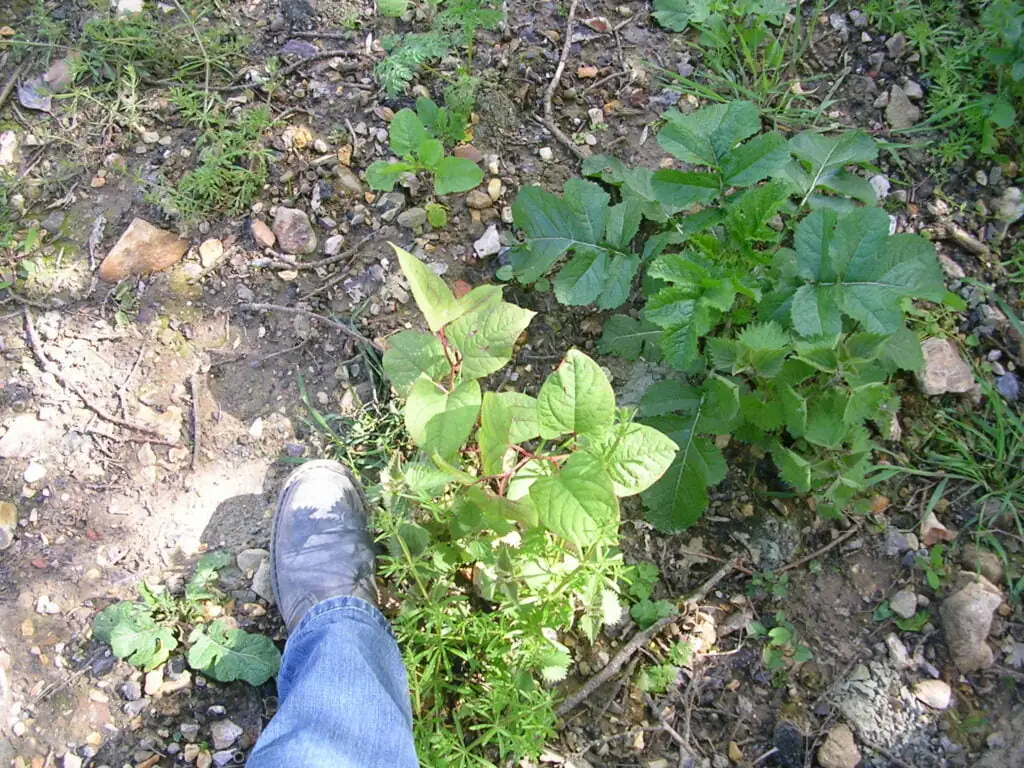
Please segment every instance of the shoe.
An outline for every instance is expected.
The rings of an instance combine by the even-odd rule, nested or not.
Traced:
[[[360,486],[348,469],[335,461],[317,460],[304,464],[289,475],[280,494],[275,512],[271,550],[272,584],[279,609],[289,631],[293,631],[305,613],[316,604],[333,597],[354,596],[376,605],[377,593],[374,579],[375,553],[373,541],[367,526],[367,517]]]

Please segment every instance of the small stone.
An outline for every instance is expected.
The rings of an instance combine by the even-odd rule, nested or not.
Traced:
[[[116,15],[121,18],[142,13],[143,7],[143,0],[117,0],[116,7]]]
[[[204,241],[199,248],[200,261],[204,270],[209,270],[216,266],[223,256],[224,252],[224,247],[221,240],[215,238],[211,238]]]
[[[1020,398],[1021,387],[1017,376],[1012,373],[1004,373],[996,378],[995,384],[997,390],[1003,398],[1012,403],[1017,402]]]
[[[966,275],[964,269],[955,261],[946,254],[939,252],[937,255],[941,268],[946,276],[955,279],[963,279]]]
[[[200,752],[196,758],[196,768],[211,768],[212,764],[212,755],[206,750]]]
[[[944,600],[939,610],[942,621],[944,634],[952,659],[961,673],[968,674],[991,666],[994,660],[993,652],[986,642],[991,627],[993,615],[1003,599],[998,588],[983,577],[972,577],[972,581]]]
[[[906,36],[901,32],[900,32],[890,37],[886,42],[885,46],[889,54],[889,56],[895,59],[901,57],[906,45]]]
[[[82,768],[83,759],[71,752],[67,752],[63,757],[63,761],[62,762],[63,768]]]
[[[123,683],[119,688],[120,696],[126,701],[136,701],[142,698],[143,692],[142,686],[136,681],[130,680]]]
[[[180,724],[179,729],[183,739],[187,742],[193,742],[197,739],[200,727],[198,723],[193,721],[188,721]]]
[[[195,762],[201,751],[200,745],[193,743],[187,743],[184,747],[182,754],[186,763],[190,763]]]
[[[946,682],[936,679],[926,679],[916,683],[912,689],[914,696],[920,701],[933,709],[942,710],[947,709],[951,701],[951,688]]]
[[[263,560],[257,568],[252,580],[252,588],[255,593],[269,604],[274,605],[276,601],[273,590],[272,582],[270,558],[268,557]]]
[[[99,266],[98,275],[104,282],[115,283],[129,276],[140,276],[161,271],[180,261],[189,248],[189,243],[174,233],[161,229],[140,218],[135,218]]]
[[[605,124],[605,116],[602,109],[596,107],[588,110],[588,116],[592,125],[596,127]]]
[[[915,101],[922,99],[924,96],[923,88],[916,82],[912,80],[908,80],[903,86],[903,91],[908,98]]]
[[[907,669],[915,665],[905,645],[895,633],[891,633],[885,637],[885,643],[889,651],[890,657],[895,667],[900,670]]]
[[[486,230],[482,236],[474,242],[474,250],[478,258],[483,258],[495,255],[500,252],[502,246],[496,225],[492,224]]]
[[[159,693],[163,684],[163,669],[161,667],[146,673],[144,680],[144,684],[143,688],[144,692],[147,696],[154,696]]]
[[[906,619],[913,617],[917,611],[917,596],[913,591],[907,590],[900,590],[891,597],[890,602],[890,607],[897,616]]]
[[[553,150],[549,147],[541,147],[538,152],[539,157],[543,162],[548,163],[553,161],[554,157]]]
[[[273,247],[276,242],[276,237],[268,225],[259,219],[253,218],[250,223],[250,230],[256,243],[262,247]]]
[[[212,758],[214,765],[219,766],[227,765],[233,761],[236,751],[233,749],[224,749],[226,750],[217,751],[212,754]]]
[[[922,111],[910,101],[903,89],[894,84],[889,91],[889,101],[885,113],[887,122],[892,129],[899,130],[909,129],[919,121]]]
[[[24,459],[42,450],[48,441],[63,433],[57,427],[39,420],[34,414],[24,413],[16,417],[10,424],[0,441],[0,458],[7,459]]]
[[[1002,560],[994,553],[974,544],[966,544],[960,554],[961,562],[966,570],[979,573],[989,581],[997,585],[1003,581],[1004,575],[1004,568]]]
[[[329,151],[329,147],[327,143],[322,139],[314,139],[313,146],[315,151],[321,154],[325,154]]]
[[[109,703],[109,695],[98,689],[93,689],[89,691],[88,697],[92,701],[98,703]]]
[[[45,467],[41,464],[33,461],[27,467],[23,475],[24,482],[27,484],[32,484],[41,481],[46,477],[47,471]]]
[[[17,509],[14,504],[6,501],[0,501],[0,550],[7,549],[14,540],[14,534],[17,528],[18,518],[18,514]]]
[[[577,72],[577,77],[581,79],[592,79],[597,77],[598,71],[597,67],[590,65],[579,65]]]
[[[243,729],[229,719],[214,721],[210,726],[211,737],[213,746],[215,750],[225,750],[232,746],[238,738],[243,733]]]
[[[467,144],[465,145],[460,145],[454,148],[453,153],[454,156],[460,158],[469,159],[475,163],[479,163],[484,160],[484,155],[472,145]]]
[[[503,186],[501,180],[493,177],[488,183],[487,188],[487,192],[493,202],[498,202],[503,191]]]
[[[922,369],[915,374],[922,393],[932,396],[948,393],[966,393],[974,390],[975,384],[972,370],[962,358],[956,345],[950,340],[936,337],[924,340],[921,345],[924,362]]]
[[[260,548],[252,548],[241,551],[236,557],[236,562],[237,566],[242,572],[248,576],[255,573],[261,565],[270,555],[268,550]]]
[[[831,728],[824,743],[818,752],[818,760],[822,768],[855,768],[861,762],[861,756],[850,727],[843,723],[839,723]]]
[[[326,256],[334,256],[341,252],[341,250],[345,242],[345,235],[333,235],[325,240],[324,250]]]
[[[307,214],[303,211],[294,208],[278,207],[272,228],[282,251],[288,254],[309,254],[315,252],[318,242],[317,237]]]
[[[420,207],[414,207],[406,210],[397,216],[397,222],[399,226],[417,231],[421,231],[427,220],[426,211]]]
[[[466,201],[467,208],[478,210],[488,209],[493,205],[493,201],[490,195],[485,191],[478,189],[474,189],[467,194]]]
[[[734,741],[730,741],[727,748],[730,761],[738,765],[743,762],[744,756],[742,751],[738,744]]]
[[[335,170],[336,175],[338,179],[336,187],[341,187],[337,191],[361,197],[365,189],[357,174],[345,165],[338,165]]]
[[[0,134],[0,167],[3,167],[16,164],[19,158],[17,134],[11,129]]]
[[[889,194],[891,188],[891,184],[888,178],[884,175],[880,174],[876,174],[869,179],[869,182],[873,188],[879,200],[885,199]]]

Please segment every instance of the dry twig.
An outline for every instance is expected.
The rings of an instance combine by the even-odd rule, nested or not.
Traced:
[[[260,312],[277,312],[300,315],[334,327],[358,342],[380,350],[379,345],[364,336],[357,331],[342,323],[326,316],[307,310],[295,307],[288,307],[280,305],[263,303],[245,303],[238,305],[244,309]]]
[[[375,234],[371,234],[362,238],[355,244],[345,251],[336,255],[310,262],[298,262],[276,261],[268,263],[268,267],[300,271],[315,269],[333,264],[353,257],[370,241],[375,238]]]
[[[855,521],[850,529],[826,545],[803,557],[778,569],[777,573],[782,573],[797,568],[810,561],[828,552],[855,535],[861,530],[859,521]]]
[[[338,57],[354,57],[358,58],[367,57],[369,55],[361,51],[353,51],[342,49],[322,51],[300,60],[281,69],[277,74],[280,77],[288,76],[304,66],[314,62],[326,59]]]
[[[543,103],[543,114],[539,118],[552,135],[580,160],[586,159],[590,153],[572,142],[561,130],[554,121],[552,101],[554,93],[557,88],[565,68],[572,41],[572,34],[578,0],[572,0],[568,13],[565,37],[558,64],[544,96]]]
[[[193,373],[190,378],[190,387],[192,402],[193,428],[193,441],[191,459],[191,469],[194,471],[198,465],[200,456],[201,446],[201,432],[200,385],[197,373]]]

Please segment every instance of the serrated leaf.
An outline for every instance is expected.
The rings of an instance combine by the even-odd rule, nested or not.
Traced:
[[[645,629],[651,626],[661,619],[673,614],[677,611],[674,604],[666,600],[651,601],[650,599],[643,599],[631,607],[630,612],[631,616],[641,629]]]
[[[437,382],[446,381],[451,373],[451,365],[444,351],[444,347],[437,337],[423,332],[407,330],[398,333],[388,338],[388,347],[383,356],[382,363],[384,372],[400,396],[407,397],[413,384],[422,374]]]
[[[601,339],[597,343],[597,348],[600,353],[617,355],[631,361],[635,360],[642,356],[646,359],[655,362],[661,358],[658,342],[662,331],[653,324],[644,320],[637,320],[625,315],[614,315],[605,322]]]
[[[610,589],[603,589],[601,593],[601,617],[603,625],[616,625],[623,619],[623,608],[617,591]]]
[[[209,590],[219,579],[218,571],[231,563],[233,558],[228,552],[207,552],[199,558],[192,576],[185,588],[186,599],[190,601],[197,601],[211,599],[217,596]]]
[[[585,450],[599,459],[613,482],[616,496],[623,497],[643,492],[660,478],[671,463],[678,449],[674,441],[654,428],[640,423],[619,423],[599,437],[590,441]]]
[[[195,628],[189,638],[188,664],[194,669],[221,682],[243,680],[254,686],[259,686],[277,674],[280,664],[280,653],[270,638],[264,635],[248,633],[239,629],[229,629],[220,619],[205,627],[201,625]]]
[[[481,392],[479,384],[476,380],[464,382],[449,393],[425,376],[421,376],[413,385],[404,409],[406,427],[417,446],[429,453],[438,453],[443,459],[455,455],[467,440],[475,424],[481,403]]]
[[[789,159],[790,151],[784,139],[777,133],[767,133],[758,136],[728,152],[721,159],[721,167],[723,176],[726,183],[733,186],[750,186],[777,172]]]
[[[848,429],[843,419],[848,402],[848,397],[846,393],[834,390],[830,390],[817,397],[809,402],[808,423],[803,437],[810,443],[826,448],[836,449],[840,447]]]
[[[538,421],[542,439],[552,439],[568,433],[586,435],[598,435],[612,425],[614,417],[615,405],[612,387],[601,368],[590,358],[578,350],[572,348],[558,367],[545,381],[540,390],[538,398]]]
[[[529,324],[536,313],[509,303],[502,302],[461,316],[449,324],[446,329],[446,338],[459,355],[459,373],[462,378],[478,379],[497,371],[509,362],[516,341]]]
[[[483,181],[483,172],[479,166],[470,159],[450,156],[442,158],[434,170],[434,190],[437,195],[466,192],[478,186]]]
[[[778,390],[780,402],[782,406],[783,416],[787,429],[792,436],[798,438],[803,436],[807,426],[807,402],[790,384],[782,384]]]
[[[537,512],[541,524],[547,529],[579,546],[587,546],[603,541],[612,541],[616,535],[619,519],[619,512],[612,481],[597,459],[585,452],[575,452],[564,464],[555,476],[537,478],[529,488],[529,496]]]
[[[698,410],[702,404],[704,393],[698,388],[686,385],[681,381],[668,380],[653,383],[649,386],[642,397],[639,406],[639,414],[646,418],[677,412],[689,413]]]
[[[846,132],[837,137],[827,137],[811,131],[805,131],[794,136],[789,142],[789,149],[800,160],[807,164],[806,170],[802,169],[803,178],[792,178],[799,185],[801,193],[808,194],[824,181],[831,181],[835,179],[834,173],[843,169],[847,165],[873,162],[877,156],[877,143],[867,135],[859,131]]]
[[[392,244],[418,307],[423,314],[431,331],[437,333],[456,313],[456,299],[446,284],[422,262],[410,253]]]
[[[465,498],[488,518],[499,518],[503,520],[512,520],[520,522],[528,526],[537,526],[539,522],[536,512],[532,505],[521,500],[513,500],[499,496],[474,486],[465,489]],[[497,532],[499,528],[493,523],[489,526]]]
[[[155,622],[148,607],[139,603],[121,602],[109,606],[93,619],[93,634],[95,638],[110,645],[114,655],[145,671],[150,671],[166,661],[178,644],[172,630]]]
[[[418,115],[412,109],[406,108],[396,113],[388,126],[389,144],[395,155],[402,157],[414,154],[419,148],[424,139],[427,138],[424,126]]]
[[[551,649],[543,654],[539,662],[538,667],[543,679],[548,683],[554,684],[560,682],[566,678],[568,670],[573,660],[567,650],[563,650]]]
[[[861,425],[864,421],[878,419],[881,407],[891,394],[891,390],[885,383],[871,383],[852,389],[843,417],[843,422],[850,426]]]
[[[734,101],[727,104],[709,106],[685,115],[673,109],[663,114],[667,125],[658,133],[658,142],[661,147],[686,163],[718,168],[722,157],[741,141],[759,132],[761,125],[757,108],[752,102]]]
[[[784,422],[782,405],[771,390],[759,389],[740,397],[740,411],[746,421],[755,425],[760,429],[769,432],[778,429]]]
[[[511,468],[511,447],[538,436],[540,432],[537,420],[537,399],[524,394],[508,392],[504,393],[487,392],[483,397],[481,411],[481,425],[477,435],[484,472],[493,475],[500,474]]]
[[[801,492],[806,493],[811,490],[811,466],[809,462],[797,453],[777,443],[772,448],[772,456],[779,470],[779,475],[782,480]]]

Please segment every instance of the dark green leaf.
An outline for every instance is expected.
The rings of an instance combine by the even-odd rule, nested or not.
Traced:
[[[280,653],[270,638],[264,635],[248,633],[239,629],[229,629],[222,620],[218,620],[206,627],[202,625],[195,628],[189,638],[188,662],[191,667],[201,673],[221,682],[243,680],[254,686],[259,686],[277,674],[280,664]]]
[[[537,478],[529,488],[529,496],[537,511],[541,524],[547,529],[580,546],[587,546],[600,542],[608,542],[615,539],[619,521],[619,514],[612,481],[597,459],[584,452],[575,452],[565,463],[555,476]]]
[[[644,320],[636,320],[625,315],[614,315],[605,322],[601,339],[597,343],[598,351],[604,354],[614,354],[629,360],[635,360],[642,356],[649,360],[656,362],[661,356],[658,340],[661,332],[658,327]]]
[[[148,607],[139,603],[119,602],[108,607],[93,620],[93,633],[95,638],[110,645],[114,655],[146,671],[154,669],[167,660],[178,644],[172,630],[155,622]]]

